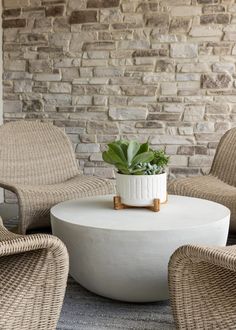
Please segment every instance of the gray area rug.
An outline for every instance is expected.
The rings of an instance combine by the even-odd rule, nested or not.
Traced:
[[[101,297],[90,292],[82,287],[69,276],[66,293],[60,319],[58,323],[57,330],[114,330],[118,329],[127,330],[175,330],[171,309],[168,302],[161,302],[146,304],[134,304],[115,301]],[[17,220],[13,219],[4,223],[10,229],[16,226]],[[236,244],[236,236],[229,236],[228,245]]]
[[[171,312],[168,302],[162,302],[146,304],[134,304],[119,302],[104,298],[91,293],[79,285],[69,276],[65,299],[57,329],[60,330],[103,330],[129,329],[138,330],[166,330],[175,329]]]

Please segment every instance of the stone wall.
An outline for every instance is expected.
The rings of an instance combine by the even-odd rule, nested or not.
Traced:
[[[236,85],[235,81],[236,29],[236,3],[232,0],[60,0],[4,0],[3,22],[4,34],[4,121],[21,119],[51,121],[56,125],[64,127],[74,145],[79,164],[86,174],[94,174],[109,177],[113,176],[112,169],[102,162],[101,153],[107,142],[121,137],[146,141],[148,137],[155,148],[164,147],[171,156],[171,176],[194,175],[208,171],[218,142],[222,134],[236,123]]]

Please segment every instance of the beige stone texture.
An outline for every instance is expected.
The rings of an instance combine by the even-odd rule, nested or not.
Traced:
[[[36,0],[3,0],[3,108],[5,121],[26,119],[49,121],[60,127],[64,128],[73,144],[80,167],[84,173],[111,177],[115,175],[112,168],[103,163],[101,155],[107,143],[118,138],[134,139],[145,141],[149,138],[153,148],[163,148],[171,155],[170,172],[171,177],[204,174],[209,168],[218,142],[223,133],[232,127],[236,127],[236,74],[235,70],[236,40],[236,6],[234,0],[68,0],[48,1]]]

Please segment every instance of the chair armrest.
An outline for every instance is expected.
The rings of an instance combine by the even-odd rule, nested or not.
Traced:
[[[236,271],[236,245],[224,247],[206,247],[191,245],[187,245],[181,247],[174,252],[170,259],[169,264],[169,269],[179,264],[181,260],[185,259],[194,262],[204,262],[231,270]]]
[[[9,231],[1,224],[3,220],[0,220],[0,257],[10,255],[17,254],[30,251],[42,249],[46,249],[50,250],[53,254],[60,255],[60,258],[64,259],[65,264],[65,268],[68,268],[68,253],[64,243],[54,236],[46,234],[21,235],[15,234]]]

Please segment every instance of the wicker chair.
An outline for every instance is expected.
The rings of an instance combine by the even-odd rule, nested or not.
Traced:
[[[13,192],[17,195],[19,204],[19,232],[23,234],[30,228],[44,227],[50,225],[50,208],[57,203],[69,199],[74,199],[94,195],[99,195],[113,193],[114,187],[110,181],[92,176],[85,176],[80,174],[77,165],[74,153],[70,142],[66,135],[58,128],[49,123],[45,123],[25,121],[14,122],[8,123],[0,127],[0,186]]]
[[[236,246],[216,248],[189,246],[184,246],[176,250],[169,261],[169,287],[171,304],[177,329],[184,330],[210,329],[225,330],[236,330]]]
[[[196,197],[214,201],[224,205],[231,210],[231,221],[230,230],[236,232],[236,146],[236,128],[234,128],[225,133],[225,134],[221,139],[217,149],[209,175],[186,178],[175,179],[168,184],[168,192],[172,194]]]
[[[49,235],[41,234],[25,236],[17,235],[10,232],[2,225],[2,221],[0,219],[0,319],[0,330],[55,330],[63,301],[68,273],[68,256],[67,251],[63,243],[55,237]]]

